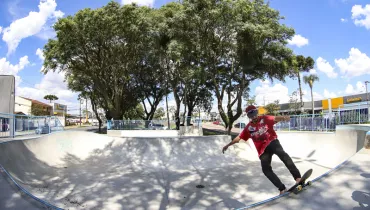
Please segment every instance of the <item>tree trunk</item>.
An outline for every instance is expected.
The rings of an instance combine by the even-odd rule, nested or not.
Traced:
[[[177,88],[177,84],[175,85],[172,83],[171,82],[174,97],[175,99],[176,105],[175,120],[177,116],[178,118],[180,114],[180,110],[181,102],[180,98],[178,94]]]
[[[300,74],[298,71],[298,81],[299,85],[300,97],[301,109],[303,106],[303,101],[302,97],[303,93],[302,95],[301,81]]]
[[[192,113],[193,111],[193,107],[189,106],[188,107],[187,120],[186,119],[187,125],[190,125]]]
[[[95,113],[96,117],[98,120],[99,124],[99,128],[98,132],[101,133],[102,121],[97,111],[96,103],[95,102],[93,98],[91,96],[90,99],[93,111]]]
[[[312,132],[314,129],[314,104],[313,93],[313,89],[311,86],[311,92],[312,106]]]

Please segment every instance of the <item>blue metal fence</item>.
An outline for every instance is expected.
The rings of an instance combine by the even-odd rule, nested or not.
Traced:
[[[176,121],[174,120],[160,119],[155,119],[151,120],[107,120],[107,129],[110,130],[176,130]],[[180,126],[184,124],[190,125],[193,126],[201,126],[202,120],[197,117],[189,117],[185,118],[185,120],[181,117],[179,121]]]
[[[350,124],[361,124],[369,122],[369,114],[367,108],[362,108],[358,109],[339,109],[331,113],[321,114],[315,114],[313,117],[311,114],[305,115],[291,115],[290,118],[291,118],[289,122],[281,122],[276,124],[275,127],[276,130],[299,131],[334,131],[337,125]]]
[[[62,124],[57,117],[53,116],[34,116],[20,115],[12,114],[0,113],[0,137],[13,137],[25,135],[40,135],[63,130],[64,128]]]

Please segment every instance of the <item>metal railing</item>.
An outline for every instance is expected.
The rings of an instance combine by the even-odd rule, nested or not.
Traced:
[[[291,118],[289,122],[282,122],[278,123],[274,126],[276,130],[283,131],[283,130],[290,131],[296,130],[297,131],[334,131],[337,125],[350,124],[363,124],[369,122],[369,109],[365,106],[358,105],[354,106],[350,106],[339,108],[330,113],[316,114],[313,117],[311,114],[305,115],[291,115],[290,118]]]
[[[337,124],[336,123],[335,116],[333,115],[323,115],[317,114],[313,116],[311,115],[294,115],[290,116],[290,121],[288,122],[280,122],[276,124],[275,124],[274,128],[277,130],[282,131],[286,130],[287,131],[334,131]]]
[[[12,138],[13,137],[27,135],[36,135],[47,134],[52,132],[64,130],[64,128],[62,124],[57,117],[53,116],[34,116],[20,115],[12,114],[0,113],[0,137],[6,138],[8,137]]]
[[[107,120],[107,130],[177,130],[176,122],[175,120],[159,119],[155,119],[153,120]],[[201,127],[202,121],[201,119],[192,117],[184,121],[184,120],[180,118],[180,122],[179,123],[181,127],[184,123],[185,124],[189,126],[196,126]]]

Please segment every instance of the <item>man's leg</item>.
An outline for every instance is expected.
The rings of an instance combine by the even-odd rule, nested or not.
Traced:
[[[280,191],[285,190],[286,188],[285,186],[273,171],[271,166],[272,156],[273,154],[266,151],[260,156],[262,170],[264,174],[279,190]]]
[[[279,141],[280,140],[275,140],[271,142],[269,146],[271,146],[271,150],[272,150],[274,154],[276,154],[285,165],[293,176],[294,180],[300,180],[301,176],[300,172],[289,155],[285,152],[282,146]]]

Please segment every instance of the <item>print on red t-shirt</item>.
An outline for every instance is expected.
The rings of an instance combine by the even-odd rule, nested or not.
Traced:
[[[264,115],[266,116],[262,116],[258,117],[258,120],[256,124],[249,122],[240,135],[240,138],[246,141],[251,137],[253,141],[257,150],[259,156],[263,153],[265,149],[269,144],[273,140],[277,139],[277,135],[275,131],[274,130],[273,125],[275,124],[274,117],[275,116]]]

